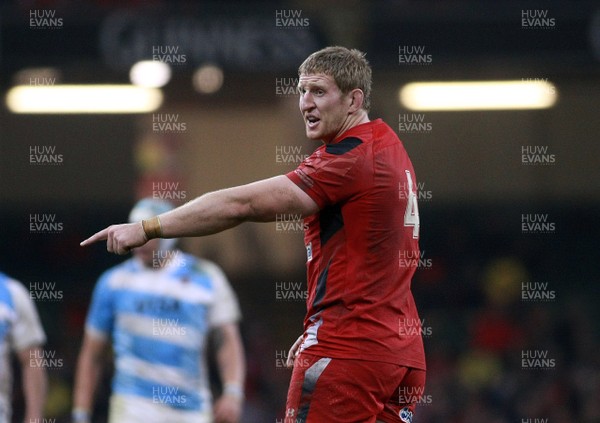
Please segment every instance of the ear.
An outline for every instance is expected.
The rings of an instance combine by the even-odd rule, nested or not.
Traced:
[[[351,101],[348,111],[350,113],[354,113],[362,108],[363,103],[364,99],[364,94],[362,90],[358,88],[354,88],[348,95],[348,96]]]

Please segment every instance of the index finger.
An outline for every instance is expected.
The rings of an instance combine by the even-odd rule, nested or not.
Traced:
[[[93,243],[104,240],[106,240],[108,236],[108,229],[110,228],[105,228],[80,243],[80,246],[86,246]]]

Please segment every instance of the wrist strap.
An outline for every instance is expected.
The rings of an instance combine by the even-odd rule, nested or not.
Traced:
[[[244,392],[243,387],[238,383],[232,382],[230,383],[225,383],[223,390],[223,394],[226,395],[232,396],[237,398],[244,399]]]
[[[148,240],[156,238],[162,238],[162,229],[159,217],[156,216],[152,218],[147,220],[142,220],[142,226]]]
[[[71,414],[72,420],[73,423],[86,423],[90,422],[90,412],[87,410],[80,408],[77,408],[73,409]]]

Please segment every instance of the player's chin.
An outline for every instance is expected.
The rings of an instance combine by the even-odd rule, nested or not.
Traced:
[[[312,130],[308,128],[307,127],[305,132],[307,138],[314,141],[317,141],[322,139],[322,133],[319,131]]]

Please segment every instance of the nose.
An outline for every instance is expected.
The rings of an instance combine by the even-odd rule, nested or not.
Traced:
[[[312,94],[308,90],[305,92],[300,94],[299,103],[300,110],[304,113],[304,112],[312,110],[315,106]]]

